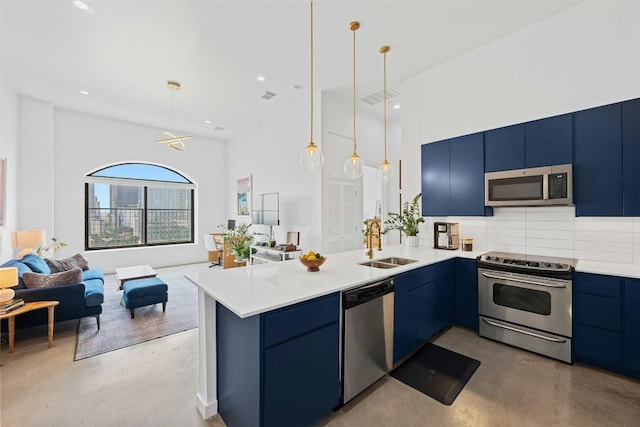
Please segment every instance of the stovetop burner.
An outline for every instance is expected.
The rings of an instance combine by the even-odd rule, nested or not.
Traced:
[[[540,272],[548,271],[553,272],[573,272],[575,265],[575,260],[571,259],[550,257],[536,256],[521,254],[494,252],[489,252],[480,256],[478,259],[481,264],[492,267],[509,267],[527,272],[535,271]]]

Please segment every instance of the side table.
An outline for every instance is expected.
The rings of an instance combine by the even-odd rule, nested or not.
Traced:
[[[9,352],[13,353],[14,349],[15,327],[15,317],[21,314],[34,310],[46,308],[48,309],[48,346],[52,348],[53,342],[54,314],[54,309],[59,303],[59,301],[37,301],[33,302],[27,302],[22,306],[6,314],[0,315],[0,319],[8,319],[9,345]]]

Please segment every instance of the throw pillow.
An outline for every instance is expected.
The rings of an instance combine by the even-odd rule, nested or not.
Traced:
[[[56,260],[45,258],[44,260],[49,267],[52,273],[54,273],[71,270],[76,268],[80,268],[82,270],[88,270],[89,268],[88,264],[85,258],[81,254],[77,254],[72,257],[60,260]]]
[[[21,258],[19,261],[27,265],[33,272],[37,273],[46,274],[52,273],[49,267],[42,257],[34,253],[30,253]]]
[[[51,274],[40,274],[27,272],[23,274],[23,282],[28,289],[36,288],[40,288],[58,285],[81,283],[83,281],[82,270],[78,268],[75,269]]]

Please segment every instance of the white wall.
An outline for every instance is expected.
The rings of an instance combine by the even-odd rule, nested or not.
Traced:
[[[17,205],[18,199],[16,188],[18,169],[17,155],[18,147],[17,113],[18,107],[18,96],[14,89],[2,79],[2,67],[0,67],[0,157],[6,158],[6,181],[3,189],[0,190],[4,192],[5,198],[4,214],[5,222],[5,226],[0,229],[0,262],[3,262],[13,257],[13,250],[11,244],[11,231],[15,229],[17,221],[18,215]]]
[[[237,179],[252,174],[253,182],[253,204],[257,202],[259,194],[278,192],[280,201],[280,226],[274,228],[274,236],[279,244],[286,240],[286,231],[300,231],[300,246],[304,249],[320,249],[320,191],[320,172],[310,172],[303,170],[299,164],[299,154],[309,142],[309,106],[303,101],[298,105],[276,114],[268,120],[256,125],[255,128],[229,141],[226,160],[227,168],[227,206],[226,215],[230,218],[236,218],[235,196]],[[268,232],[268,226],[252,226],[252,232]],[[321,133],[318,126],[315,142],[324,150],[323,143],[316,138]],[[313,123],[320,123],[315,118]]]
[[[86,252],[91,265],[99,267],[108,273],[119,267],[141,264],[149,264],[156,267],[207,261],[207,254],[200,237],[202,233],[215,231],[215,226],[226,220],[226,143],[212,138],[197,136],[187,142],[187,150],[182,152],[153,143],[159,136],[159,129],[56,108],[48,102],[20,96],[18,169],[20,177],[15,190],[19,194],[18,217],[15,229],[46,228],[48,238],[56,236],[69,245],[56,255],[61,258],[84,252],[84,175],[107,165],[128,161],[148,162],[168,167],[182,173],[196,184],[196,244]]]
[[[640,3],[629,1],[611,2],[589,1],[545,21],[409,79],[402,86],[403,107],[402,128],[403,194],[417,194],[421,188],[420,154],[421,144],[536,119],[640,97],[640,55],[637,50],[640,37]],[[460,222],[461,237],[475,237],[474,249],[547,254],[639,264],[640,258],[639,218],[575,218],[572,208],[505,208],[494,210],[494,218],[448,218]],[[430,223],[424,225],[422,244],[432,244]]]

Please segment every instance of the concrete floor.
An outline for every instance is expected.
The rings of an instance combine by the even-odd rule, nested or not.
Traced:
[[[62,426],[225,426],[218,416],[204,421],[195,408],[195,395],[197,391],[197,329],[185,332],[74,362],[77,321],[56,323],[54,348],[47,348],[46,327],[17,331],[15,352],[9,355],[7,345],[3,343],[0,355],[0,423],[1,427]],[[640,424],[640,382],[585,366],[566,364],[485,339],[466,329],[450,328],[435,339],[437,344],[481,361],[481,365],[452,405],[446,406],[387,376],[336,412],[328,415],[319,425],[324,427],[363,426],[584,426],[635,426]],[[106,286],[115,286],[115,278],[108,276]],[[178,273],[180,268],[157,270]],[[207,268],[205,264],[188,268]]]

